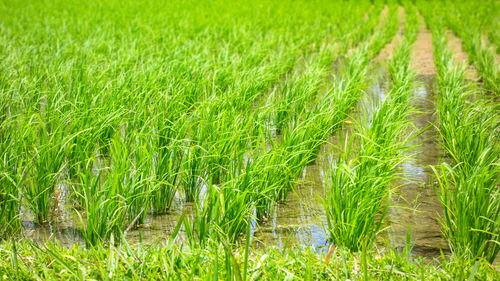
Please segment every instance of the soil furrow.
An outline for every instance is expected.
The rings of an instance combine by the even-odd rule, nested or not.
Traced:
[[[467,54],[463,51],[462,47],[462,43],[461,39],[456,36],[451,32],[448,32],[447,36],[448,36],[447,48],[452,51],[452,56],[454,60],[463,64],[467,66],[465,79],[473,81],[477,81],[478,77],[477,71],[474,66],[469,63],[470,62]]]
[[[423,18],[419,15],[420,26],[418,35],[413,47],[411,55],[411,60],[410,67],[414,69],[419,75],[436,75],[436,69],[434,63],[434,59],[432,45],[432,36],[431,32],[427,29],[423,23]]]
[[[390,43],[385,46],[377,57],[377,60],[382,60],[390,58],[392,54],[397,47],[401,41],[403,36],[404,36],[404,26],[406,21],[405,18],[405,12],[403,7],[399,5],[398,10],[398,20],[399,28],[397,33],[392,39]]]

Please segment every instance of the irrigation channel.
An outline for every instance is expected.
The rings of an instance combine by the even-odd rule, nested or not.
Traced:
[[[390,210],[388,235],[378,239],[377,244],[381,247],[388,246],[403,249],[410,229],[413,248],[412,253],[417,256],[432,258],[439,256],[441,252],[448,253],[448,246],[442,236],[437,216],[441,207],[430,182],[433,177],[433,171],[427,166],[442,162],[444,154],[436,142],[437,133],[433,126],[435,116],[433,89],[435,82],[435,75],[419,75],[416,80],[417,87],[414,91],[414,106],[420,110],[410,117],[415,127],[407,134],[419,135],[412,142],[412,147],[408,152],[408,161],[402,165],[403,179],[394,183],[398,192],[392,197],[393,203]],[[376,101],[384,98],[390,88],[386,71],[380,63],[373,63],[371,71],[373,81],[354,110],[352,115],[321,149],[316,160],[305,167],[299,183],[286,199],[275,206],[271,217],[267,218],[265,222],[258,224],[252,224],[252,244],[256,247],[265,247],[273,245],[284,247],[295,245],[315,248],[317,252],[327,252],[330,246],[328,235],[325,231],[326,217],[321,201],[323,197],[327,174],[331,161],[337,157],[339,149],[352,132],[351,125],[359,118],[358,113],[372,109]],[[43,226],[36,225],[28,216],[23,220],[24,236],[35,242],[41,242],[55,238],[65,245],[84,244],[74,219],[65,207],[69,187],[60,183],[58,220],[52,224]],[[140,242],[164,244],[168,241],[182,214],[195,216],[193,203],[187,203],[177,195],[174,201],[173,211],[166,214],[149,215],[141,227],[130,230],[127,234],[127,238],[132,245]]]

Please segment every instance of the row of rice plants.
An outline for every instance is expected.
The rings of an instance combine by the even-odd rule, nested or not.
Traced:
[[[196,150],[199,154],[193,158],[192,164],[198,167],[191,170],[196,178],[201,179],[206,183],[210,180],[216,183],[223,181],[226,176],[228,169],[235,164],[229,159],[240,159],[239,153],[249,146],[246,138],[250,137],[244,133],[248,131],[252,132],[259,131],[257,127],[252,124],[253,116],[255,116],[251,110],[250,104],[259,97],[267,86],[261,87],[257,84],[253,83],[248,85],[240,82],[244,86],[238,85],[241,88],[233,89],[238,95],[221,95],[214,97],[207,103],[196,109],[199,115],[193,114],[193,126],[199,128],[193,135],[194,143],[200,146]],[[279,69],[271,69],[270,74],[275,75],[280,73]],[[286,64],[281,63],[277,67],[290,66],[290,63]],[[198,190],[202,187],[199,186],[193,190]],[[255,82],[255,78],[247,80]],[[229,139],[231,142],[225,142]],[[237,133],[241,135],[236,136]]]
[[[435,62],[438,73],[439,94],[437,102],[438,127],[441,138],[441,145],[450,158],[450,162],[433,167],[437,178],[436,190],[443,209],[443,233],[448,240],[452,251],[460,255],[473,258],[484,258],[491,263],[495,260],[500,250],[500,196],[498,186],[500,182],[500,149],[498,145],[500,119],[496,113],[495,105],[487,101],[482,100],[473,86],[465,81],[465,68],[452,60],[450,51],[446,47],[446,39],[443,28],[434,17],[428,14],[428,21],[433,30],[433,44],[435,56]]]
[[[84,210],[77,215],[89,237],[107,238],[112,229],[122,229],[124,224],[143,222],[151,201],[155,211],[163,211],[170,207],[177,186],[181,185],[193,201],[199,191],[200,176],[205,176],[196,165],[205,165],[201,158],[208,149],[189,135],[198,137],[199,131],[193,130],[195,124],[209,134],[211,129],[216,132],[234,132],[232,122],[239,111],[233,111],[226,115],[224,125],[229,127],[213,128],[195,118],[205,109],[203,100],[217,96],[216,102],[230,100],[225,106],[214,111],[219,113],[233,105],[244,106],[281,74],[275,67],[286,68],[295,56],[298,48],[274,49],[278,45],[299,45],[303,47],[323,34],[324,28],[304,24],[304,29],[297,29],[288,18],[275,24],[269,17],[264,23],[276,27],[289,26],[285,39],[271,32],[262,37],[260,30],[255,31],[250,23],[234,34],[223,28],[207,28],[199,30],[189,41],[181,31],[178,38],[169,33],[168,41],[177,42],[171,49],[153,49],[153,55],[141,57],[139,49],[151,33],[147,28],[137,42],[124,42],[134,48],[113,50],[114,38],[91,36],[86,40],[85,49],[63,44],[66,49],[53,51],[50,47],[56,41],[51,24],[39,36],[48,43],[38,47],[35,59],[48,56],[47,73],[55,73],[50,76],[38,73],[36,64],[30,69],[20,65],[28,59],[28,54],[7,52],[2,87],[2,97],[7,106],[1,111],[9,137],[18,130],[23,137],[2,155],[7,166],[2,171],[2,184],[17,184],[14,193],[9,195],[12,213],[19,213],[21,203],[29,208],[39,223],[46,223],[58,201],[59,183],[68,181],[72,186],[76,207]],[[92,27],[102,19],[100,14],[81,24],[77,16],[71,26]],[[91,52],[102,49],[106,53],[125,58],[124,62],[109,60]],[[55,66],[66,61],[67,51],[77,52],[76,59],[59,69]],[[236,59],[228,55],[248,48],[254,52]],[[208,155],[225,154],[233,148],[222,143],[223,150],[212,152]],[[17,50],[12,41],[2,40],[6,50]],[[36,83],[26,83],[19,80],[22,75],[34,77]],[[20,56],[18,74],[12,71],[17,65],[13,54]],[[229,93],[246,93],[241,104],[239,96]],[[309,21],[310,14],[301,13],[303,21]],[[16,33],[8,32],[5,37],[20,37]],[[226,38],[229,43],[221,45],[214,44]],[[89,218],[89,213],[96,213],[94,222]],[[37,10],[36,5],[27,10],[33,13]],[[245,123],[247,127],[238,125],[240,130],[245,130],[250,123]],[[72,29],[60,31],[72,34]],[[25,96],[13,96],[20,91]],[[8,218],[18,221],[17,215]],[[237,141],[241,137],[228,136]],[[36,97],[39,92],[46,92],[40,97]],[[175,25],[166,29],[175,31]],[[110,75],[118,78],[108,81]],[[180,28],[192,29],[192,25]],[[111,22],[105,21],[101,28]],[[69,10],[78,9],[70,5]],[[90,244],[97,240],[92,238]]]
[[[453,5],[448,5],[444,6],[439,3],[432,7],[429,5],[423,5],[426,7],[442,10],[451,8],[453,12],[444,13],[447,25],[451,28],[456,35],[462,39],[462,43],[464,50],[469,54],[469,59],[474,65],[478,71],[481,80],[484,84],[485,89],[493,93],[498,96],[500,93],[500,78],[498,65],[495,59],[496,55],[494,50],[489,48],[483,37],[482,31],[484,26],[483,21],[488,19],[488,17],[484,17],[482,12],[472,13],[470,11],[475,8],[476,3],[466,2],[462,3],[456,3]],[[491,9],[487,4],[484,9]]]
[[[262,94],[262,89],[252,86],[253,92],[250,92],[250,98],[242,98],[239,96],[227,96],[215,97],[208,103],[201,106],[197,111],[205,116],[194,123],[198,129],[193,136],[197,138],[196,143],[201,144],[196,149],[199,153],[192,162],[190,166],[183,167],[188,171],[192,171],[195,176],[187,177],[194,180],[191,182],[199,187],[194,188],[195,194],[199,194],[201,188],[211,182],[217,184],[227,181],[231,177],[237,175],[244,166],[243,159],[246,150],[252,150],[251,145],[255,142],[247,140],[252,137],[248,132],[262,132],[254,123],[257,118],[254,117],[261,114],[252,111],[251,103]],[[193,202],[197,200],[192,196]],[[243,88],[243,92],[249,92]]]
[[[285,120],[286,128],[282,135],[281,143],[278,147],[272,148],[270,152],[263,155],[267,167],[271,167],[266,176],[258,178],[268,178],[265,182],[266,187],[273,186],[270,182],[275,184],[262,207],[257,209],[258,217],[269,215],[273,201],[284,199],[293,186],[294,182],[305,166],[315,159],[320,148],[324,142],[343,121],[359,96],[360,90],[365,82],[365,71],[368,57],[372,54],[377,53],[380,47],[379,42],[388,42],[394,33],[391,32],[392,24],[387,24],[383,29],[373,34],[368,42],[361,44],[358,53],[353,54],[347,60],[342,79],[337,78],[321,97],[315,101],[312,106],[298,106],[294,104],[295,111],[299,108],[305,109],[303,121],[298,113],[292,113],[287,114],[295,118]]]
[[[220,186],[210,185],[206,199],[189,227],[192,238],[198,242],[206,243],[214,232],[218,235],[223,232],[229,241],[234,242],[250,223],[250,219],[255,209],[255,215],[259,220],[270,214],[271,208],[276,201],[285,198],[302,169],[315,158],[319,149],[326,139],[344,120],[358,98],[365,83],[366,75],[367,60],[370,54],[378,53],[371,48],[380,48],[375,42],[379,42],[381,36],[387,43],[392,35],[385,29],[376,33],[375,38],[371,40],[348,60],[345,75],[342,79],[334,82],[330,88],[318,97],[314,98],[318,93],[319,85],[311,82],[323,80],[321,74],[330,55],[326,54],[310,61],[307,67],[312,72],[306,71],[304,75],[317,75],[307,79],[308,85],[296,92],[291,100],[295,105],[292,112],[285,111],[286,115],[281,131],[281,141],[269,149],[257,149],[258,156],[253,157],[254,161],[247,161],[245,169],[232,180]],[[312,99],[312,106],[306,103]]]
[[[323,95],[316,99],[311,106],[294,104],[295,111],[301,108],[305,110],[303,120],[301,120],[300,114],[288,111],[288,116],[293,116],[294,118],[283,121],[286,125],[282,135],[281,144],[262,157],[271,159],[265,166],[274,168],[266,173],[273,177],[263,182],[268,186],[276,182],[275,194],[270,197],[274,201],[284,199],[293,186],[295,180],[306,165],[315,159],[317,153],[324,142],[343,121],[348,116],[349,112],[359,97],[361,88],[366,84],[366,68],[369,57],[378,53],[383,46],[380,42],[387,43],[394,34],[393,30],[394,21],[391,21],[381,29],[371,36],[370,40],[360,45],[358,52],[354,53],[346,60],[342,79],[338,76],[326,90]],[[264,216],[269,213],[271,204],[267,203],[259,213]],[[390,15],[394,13],[395,9],[391,9]]]
[[[210,183],[205,199],[198,205],[197,212],[190,225],[185,225],[192,240],[204,245],[215,233],[218,240],[221,234],[231,242],[235,242],[239,236],[249,225],[251,216],[255,207],[257,212],[256,216],[262,218],[276,199],[276,193],[290,180],[289,169],[297,165],[283,158],[288,155],[298,155],[297,151],[301,153],[300,147],[289,146],[289,152],[279,150],[273,146],[281,147],[280,142],[274,142],[269,150],[267,147],[269,139],[260,135],[261,142],[252,148],[248,157],[244,164],[239,166],[241,170],[236,170],[227,181],[218,186]],[[326,68],[331,59],[330,50],[323,50],[317,55],[313,55],[305,65],[305,71],[295,71],[293,75],[287,79],[282,89],[275,92],[269,97],[269,101],[274,102],[269,114],[265,110],[264,115],[266,121],[272,119],[278,132],[282,137],[282,142],[286,142],[291,134],[299,132],[308,132],[315,120],[310,119],[317,115],[317,111],[313,114],[308,112],[307,105],[315,100],[320,88],[321,81],[325,79]],[[307,141],[303,139],[301,143]],[[287,106],[291,104],[295,106]]]
[[[371,248],[375,238],[381,228],[389,203],[391,182],[398,176],[397,171],[399,165],[405,160],[402,156],[404,151],[409,148],[408,144],[409,136],[405,135],[411,123],[408,117],[412,112],[411,97],[415,75],[409,68],[411,47],[416,38],[418,28],[415,10],[409,5],[407,9],[407,25],[404,39],[389,63],[389,72],[393,82],[393,87],[386,96],[375,97],[373,103],[375,108],[361,108],[361,115],[354,128],[354,133],[346,139],[341,156],[332,162],[325,190],[325,197],[323,202],[327,219],[327,230],[333,243],[351,250],[357,251],[363,247]]]

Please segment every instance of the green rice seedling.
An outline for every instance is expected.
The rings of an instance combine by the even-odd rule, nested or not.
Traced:
[[[241,177],[237,177],[238,181],[229,181],[220,186],[208,184],[206,196],[196,204],[196,212],[190,221],[185,222],[185,226],[186,233],[190,242],[199,247],[204,247],[208,246],[210,241],[220,241],[220,234],[227,238],[228,242],[232,244],[237,242],[239,237],[249,225],[254,204],[252,198],[252,189],[249,187],[251,178],[248,173]]]
[[[92,247],[100,245],[108,241],[113,234],[116,235],[121,233],[124,218],[123,213],[123,205],[120,204],[120,195],[116,193],[110,181],[103,179],[107,173],[106,168],[101,166],[99,162],[94,159],[90,158],[82,165],[78,165],[81,169],[78,174],[78,184],[73,186],[73,194],[80,203],[83,212],[79,211],[75,209],[74,212],[76,220],[81,229],[81,234],[85,243],[88,247]],[[98,168],[94,172],[94,166]]]
[[[24,172],[23,168],[20,164],[20,158],[16,149],[17,144],[14,142],[9,142],[7,141],[13,133],[11,122],[10,120],[3,120],[0,124],[0,208],[0,223],[3,227],[0,231],[0,240],[20,231],[21,227],[19,216],[20,208],[21,204],[19,190],[24,176]]]
[[[490,262],[494,261],[500,251],[499,241],[500,221],[499,213],[500,209],[500,204],[497,199],[499,195],[496,186],[499,182],[498,178],[489,173],[496,172],[498,176],[498,167],[496,170],[488,167],[479,167],[470,172],[465,175],[459,174],[462,172],[460,166],[453,167],[443,164],[435,169],[438,180],[437,190],[444,212],[443,225],[445,235],[449,241],[452,251],[462,254],[469,255],[474,258],[484,258]]]
[[[164,212],[170,209],[175,195],[177,191],[178,180],[181,170],[182,150],[176,141],[170,139],[170,132],[166,132],[161,130],[158,136],[158,144],[152,149],[156,149],[157,158],[156,167],[153,169],[156,176],[155,181],[157,185],[155,189],[151,193],[151,199],[153,210],[156,212]]]
[[[401,156],[403,151],[408,148],[405,133],[409,125],[408,116],[411,111],[410,100],[409,96],[413,87],[414,74],[408,70],[411,42],[405,41],[397,51],[389,67],[394,83],[393,87],[386,97],[376,97],[374,101],[375,109],[362,108],[361,119],[355,128],[355,132],[350,138],[345,140],[343,151],[339,159],[332,162],[326,187],[323,204],[326,211],[328,232],[332,241],[337,244],[355,251],[365,247],[371,247],[376,235],[380,231],[388,206],[388,199],[390,195],[389,185],[397,176],[397,167],[403,160]],[[357,76],[355,71],[352,76]]]
[[[142,224],[145,220],[150,203],[150,192],[154,190],[152,174],[153,165],[150,144],[150,137],[137,134],[138,135],[124,136],[123,138],[118,134],[116,134],[110,145],[111,166],[106,179],[107,183],[111,185],[112,194],[121,198],[120,203],[124,210],[125,222],[129,224]]]
[[[0,197],[0,223],[4,226],[0,232],[0,238],[4,238],[20,230],[19,209],[20,203],[17,180],[14,175],[3,169],[2,170],[0,176],[0,184],[1,188]]]
[[[80,110],[76,109],[71,113],[73,117],[71,121],[70,132],[74,136],[69,144],[66,160],[68,165],[68,171],[70,179],[75,179],[78,175],[78,170],[84,168],[76,166],[84,164],[86,160],[92,158],[97,150],[104,156],[109,155],[109,135],[113,132],[117,122],[123,115],[122,111],[106,112],[102,109],[93,109],[84,109]]]
[[[201,146],[197,145],[190,145],[192,146],[183,147],[183,154],[181,167],[182,171],[182,185],[184,192],[185,198],[187,202],[194,202],[197,200],[204,182],[203,183],[204,176],[206,172],[206,163],[203,156],[205,152]]]
[[[203,177],[206,177],[205,182],[210,180],[217,185],[225,180],[226,176],[233,157],[242,152],[247,143],[246,129],[251,125],[251,120],[246,113],[232,108],[220,108],[215,104],[208,104],[199,113],[204,115],[197,120],[199,123],[196,135],[193,139],[199,140],[200,147],[203,147],[202,160],[205,164],[207,172]]]
[[[405,41],[411,44],[415,42],[416,41],[419,30],[419,23],[418,10],[414,3],[413,3],[406,1],[403,4],[405,12],[405,20],[406,22],[404,32],[405,37],[404,40]]]
[[[500,250],[499,245],[500,218],[499,214],[500,203],[498,199],[499,169],[499,158],[500,152],[495,144],[498,134],[497,129],[500,125],[498,117],[494,114],[494,110],[490,105],[481,103],[465,83],[464,77],[465,71],[463,67],[456,67],[450,59],[450,53],[444,49],[445,45],[439,41],[434,46],[441,55],[435,59],[439,68],[439,85],[440,93],[438,101],[439,131],[443,147],[452,160],[450,164],[443,164],[434,168],[438,181],[436,188],[444,213],[443,222],[444,234],[448,239],[452,250],[462,255],[470,255],[475,258],[484,257],[492,263]]]
[[[306,65],[306,70],[301,74],[286,81],[284,86],[280,91],[275,93],[276,95],[271,105],[276,108],[275,111],[274,123],[278,133],[288,126],[287,122],[292,122],[293,125],[298,123],[292,121],[303,113],[302,112],[306,110],[306,107],[316,95],[320,89],[322,79],[325,74],[325,70],[324,66],[317,62],[312,61],[310,65]],[[316,57],[312,59],[318,60],[321,58]]]
[[[485,85],[486,89],[487,89],[498,95],[500,92],[500,77],[498,65],[495,64],[495,55],[491,49],[483,47],[479,54],[478,62],[480,70],[482,74],[482,79]]]
[[[292,167],[292,163],[287,163],[289,152],[282,150],[275,149],[261,157],[255,163],[252,173],[254,176],[252,187],[256,204],[256,215],[259,220],[270,216],[273,204],[277,201],[283,199],[286,192],[284,191],[289,191],[295,180],[293,176],[293,171],[298,167]]]
[[[396,176],[395,172],[398,165],[402,161],[398,156],[405,142],[393,144],[393,139],[400,139],[407,124],[400,120],[390,120],[394,117],[399,117],[401,108],[382,105],[379,109],[375,111],[371,122],[362,125],[366,126],[349,139],[343,155],[340,159],[332,163],[324,203],[327,214],[327,221],[330,237],[336,244],[341,245],[355,251],[359,249],[363,241],[369,245],[373,243],[375,236],[381,228],[381,223],[387,211],[387,199],[389,195],[389,185]],[[353,144],[359,144],[358,148]]]
[[[248,133],[254,125],[252,121],[254,119],[250,116],[246,115],[239,118],[236,116],[233,120],[232,116],[228,116],[226,120],[218,122],[220,127],[217,128],[218,132],[224,132],[220,134],[213,134],[219,138],[213,141],[207,149],[208,153],[207,155],[212,166],[209,177],[212,182],[218,184],[224,182],[230,178],[231,171],[235,171],[234,168],[241,165],[241,159],[248,146],[249,138],[250,138]]]
[[[36,222],[42,224],[48,222],[49,217],[53,212],[55,208],[56,185],[61,178],[61,172],[65,158],[69,140],[65,135],[64,123],[53,125],[44,121],[40,115],[34,114],[24,128],[23,137],[23,152],[25,156],[25,164],[27,169],[26,182],[21,191],[22,196],[26,203],[29,210],[33,213]]]

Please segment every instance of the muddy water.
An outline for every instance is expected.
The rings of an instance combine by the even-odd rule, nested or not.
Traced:
[[[387,233],[378,240],[379,247],[387,247],[401,249],[405,246],[409,228],[413,255],[428,258],[434,258],[439,256],[441,251],[448,253],[448,243],[443,239],[438,218],[440,214],[441,207],[432,187],[433,172],[428,166],[441,163],[445,156],[436,141],[437,133],[433,125],[435,120],[432,88],[435,82],[435,77],[431,75],[417,77],[417,86],[414,93],[414,106],[420,109],[418,113],[411,116],[414,126],[414,131],[407,133],[416,135],[418,130],[423,132],[412,141],[412,147],[407,156],[411,158],[401,166],[403,180],[393,183],[396,191],[392,198],[393,202],[388,215],[389,227]],[[329,245],[328,237],[325,231],[326,221],[325,213],[321,204],[330,161],[335,158],[343,141],[348,138],[352,132],[349,119],[343,129],[329,140],[323,148],[318,159],[304,170],[302,181],[297,187],[294,193],[290,194],[286,201],[276,207],[275,216],[271,218],[269,222],[259,227],[254,233],[255,245],[260,246],[276,245],[282,247],[293,244],[312,246],[318,251],[324,251],[328,249]],[[356,111],[372,108],[375,102],[383,100],[387,92],[388,86],[383,77],[379,77],[378,82],[372,84],[367,94],[359,104]],[[354,113],[354,118],[360,117],[358,113]]]
[[[301,245],[305,247],[313,247],[320,251],[326,251],[329,245],[327,235],[324,229],[324,225],[326,225],[326,218],[321,201],[323,196],[324,186],[324,182],[326,178],[331,156],[335,149],[334,145],[335,141],[333,137],[328,143],[321,148],[318,159],[312,164],[308,165],[304,170],[298,186],[288,195],[287,199],[276,206],[272,217],[266,222],[255,229],[253,235],[253,244],[257,247],[266,247],[271,245],[275,245],[281,247],[286,247],[292,245]]]
[[[432,88],[435,83],[435,75],[420,75],[417,79],[418,86],[415,91],[415,107],[420,108],[420,112],[412,116],[413,123],[417,130],[423,132],[412,142],[413,148],[407,153],[410,159],[402,165],[402,175],[404,179],[398,182],[397,192],[393,198],[394,207],[390,209],[390,213],[388,217],[391,222],[391,228],[389,232],[389,242],[392,247],[401,248],[405,246],[408,227],[410,227],[411,240],[413,247],[413,254],[420,256],[431,257],[439,257],[441,249],[445,254],[448,250],[447,242],[443,239],[438,219],[440,215],[441,206],[432,187],[433,181],[433,172],[428,166],[439,164],[445,160],[445,155],[437,143],[438,137],[434,124],[435,119]]]
[[[434,83],[434,76],[419,76],[419,86],[415,91],[415,106],[422,109],[420,113],[413,115],[412,119],[417,130],[428,128],[414,142],[414,148],[408,153],[413,159],[401,166],[404,180],[395,183],[397,193],[393,195],[393,204],[387,217],[390,224],[387,235],[381,235],[379,246],[399,249],[405,246],[408,227],[410,227],[414,255],[432,258],[438,256],[441,250],[447,251],[446,241],[442,238],[437,218],[441,207],[431,186],[433,173],[427,166],[439,163],[444,159],[443,153],[436,143],[436,132],[430,124],[435,123],[432,87]],[[322,148],[316,161],[306,167],[297,187],[289,194],[288,198],[276,206],[274,215],[266,222],[252,229],[252,246],[256,247],[300,245],[306,247],[314,247],[318,252],[327,251],[329,246],[328,236],[325,230],[327,220],[321,203],[330,162],[337,157],[342,144],[352,133],[351,120],[347,120],[342,129],[328,140]],[[162,215],[150,215],[140,229],[131,230],[127,235],[127,239],[133,244],[140,242],[149,243],[153,242],[163,244],[168,240],[182,213],[194,216],[193,206],[182,202],[181,198],[176,198],[174,212]],[[35,241],[44,241],[48,239],[55,239],[66,245],[84,244],[73,217],[63,207],[56,223],[43,227],[37,227],[27,218],[24,222],[24,235]],[[381,75],[371,86],[353,114],[353,119],[358,119],[361,112],[373,107],[373,103],[384,98],[388,90],[387,79]]]

